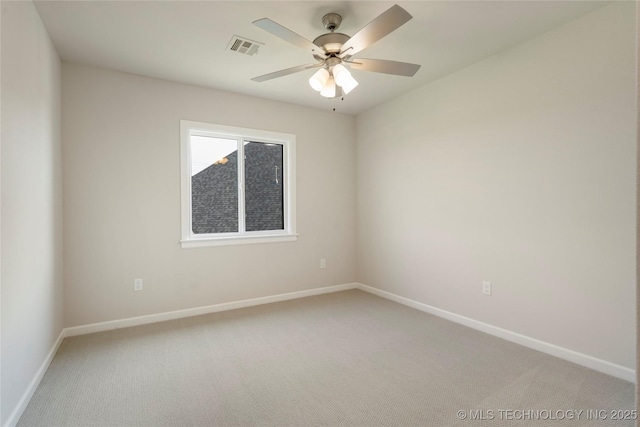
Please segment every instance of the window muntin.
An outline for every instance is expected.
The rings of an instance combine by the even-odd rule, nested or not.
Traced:
[[[258,243],[295,240],[295,139],[294,135],[186,121],[181,121],[182,196],[182,247],[245,243]]]

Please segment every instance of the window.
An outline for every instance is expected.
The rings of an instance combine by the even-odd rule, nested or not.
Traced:
[[[181,125],[181,180],[182,247],[289,241],[296,240],[295,225],[295,135],[195,122],[182,120]]]

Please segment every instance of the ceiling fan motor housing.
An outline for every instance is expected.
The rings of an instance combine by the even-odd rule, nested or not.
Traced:
[[[332,32],[321,35],[315,39],[314,39],[313,43],[317,46],[321,47],[327,54],[338,54],[342,46],[350,37],[342,33]],[[313,56],[318,60],[322,60],[322,58],[316,55]]]

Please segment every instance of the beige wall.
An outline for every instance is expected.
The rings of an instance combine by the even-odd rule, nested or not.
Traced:
[[[73,326],[214,304],[353,282],[356,277],[355,246],[355,119],[349,116],[133,75],[69,64],[63,64],[63,87],[65,286],[65,326]],[[297,226],[299,238],[296,242],[185,249],[180,249],[180,188],[179,123],[183,119],[297,134]],[[133,292],[133,278],[144,279],[144,291]],[[327,269],[319,269],[320,258],[327,259]]]
[[[21,402],[63,328],[62,277],[62,217],[60,127],[60,61],[32,3],[2,1],[1,6],[1,94],[1,259],[1,407],[0,426],[16,421],[14,412]]]
[[[357,118],[358,242],[359,282],[454,313],[627,367],[635,369],[635,186],[636,162],[635,95],[635,3],[620,1],[364,113]],[[493,281],[493,297],[481,295],[482,280]]]

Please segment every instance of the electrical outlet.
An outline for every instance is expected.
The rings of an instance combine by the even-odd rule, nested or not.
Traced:
[[[492,294],[492,285],[490,281],[482,281],[482,293],[485,295],[491,296]]]
[[[135,279],[134,280],[134,291],[139,291],[143,290],[143,279],[139,278]]]
[[[325,269],[326,267],[326,261],[325,259],[321,259],[320,262],[320,267],[321,269]]]

